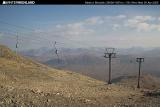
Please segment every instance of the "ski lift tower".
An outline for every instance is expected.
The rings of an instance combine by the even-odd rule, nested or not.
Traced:
[[[109,77],[108,84],[111,84],[111,60],[112,58],[116,58],[116,53],[114,52],[115,50],[115,48],[106,48],[106,52],[104,53],[105,55],[104,56],[105,58],[109,58]]]
[[[144,58],[136,58],[136,63],[137,61],[139,63],[139,67],[138,80],[137,88],[140,88],[140,80],[141,68],[141,63],[144,62]]]

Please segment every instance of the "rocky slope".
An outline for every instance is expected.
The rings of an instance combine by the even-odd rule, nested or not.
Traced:
[[[18,55],[5,46],[0,46],[0,102],[0,106],[9,107],[21,106],[26,107],[31,106],[35,107],[39,106],[44,107],[48,106],[49,107],[53,106],[56,107],[86,107],[84,106],[93,107],[105,107],[117,105],[122,107],[127,105],[134,106],[135,104],[140,106],[144,106],[144,104],[151,105],[155,104],[159,104],[158,98],[156,98],[149,96],[145,96],[144,89],[137,89],[134,87],[126,86],[122,84],[114,84],[108,85],[104,82],[96,80],[92,78],[68,71],[59,70],[48,67],[42,64],[36,62],[28,58],[23,57]]]

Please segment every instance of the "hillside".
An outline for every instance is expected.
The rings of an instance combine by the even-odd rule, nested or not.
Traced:
[[[146,89],[150,89],[151,90],[156,89],[160,89],[160,78],[153,76],[149,74],[142,74],[142,77],[141,75],[140,80],[141,88]],[[138,80],[137,76],[121,76],[112,80],[113,83],[117,83],[123,85],[133,87],[137,85],[137,78]]]
[[[0,106],[10,107],[21,106],[40,106],[44,107],[48,106],[61,107],[87,107],[85,106],[92,107],[106,107],[116,105],[123,107],[128,105],[132,106],[136,104],[137,105],[142,106],[145,104],[153,106],[158,104],[158,98],[144,96],[144,92],[141,91],[145,89],[141,89],[139,90],[134,87],[126,86],[119,84],[114,84],[108,85],[104,82],[96,80],[92,78],[68,71],[54,69],[34,61],[31,59],[20,56],[6,47],[1,45],[0,48],[0,87]],[[157,103],[154,102],[156,98]]]

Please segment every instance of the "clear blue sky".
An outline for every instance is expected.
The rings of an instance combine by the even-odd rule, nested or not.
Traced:
[[[74,42],[83,44],[84,43],[89,45],[94,46],[95,42],[99,43],[98,47],[99,46],[103,46],[108,45],[106,46],[123,47],[127,47],[128,42],[129,43],[128,47],[134,46],[151,47],[155,46],[156,47],[160,45],[156,40],[160,38],[158,35],[160,31],[160,5],[146,5],[142,6],[142,5],[137,6],[133,5],[22,5],[1,5],[0,8],[0,31],[5,31],[7,29],[18,32],[23,33],[27,33],[33,36],[39,36],[35,32],[24,29],[19,28],[9,25],[2,23],[1,22],[6,22],[15,25],[23,26],[27,28],[35,29],[36,31],[47,32],[45,38],[49,39],[58,40],[67,44],[71,43],[74,44]],[[153,39],[151,43],[146,43],[148,42],[144,40],[150,40],[151,36],[153,36]],[[116,46],[113,42],[115,41],[121,41]],[[28,45],[28,47],[33,47],[32,45]],[[138,39],[134,38],[138,35]],[[48,46],[47,43],[42,44]],[[106,40],[111,37],[111,40]],[[53,35],[60,35],[57,37]],[[6,42],[8,40],[5,38]],[[67,42],[67,37],[69,39]],[[9,41],[5,43],[10,43]],[[4,44],[4,39],[3,42]]]

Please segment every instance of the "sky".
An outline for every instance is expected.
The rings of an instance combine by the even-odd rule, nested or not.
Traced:
[[[77,48],[96,47],[110,47],[119,48],[142,47],[160,47],[160,12],[160,5],[0,5],[0,43],[8,46],[13,49],[15,49],[17,39],[16,37],[18,34],[18,46],[21,50],[38,48],[42,47],[46,47],[53,48],[55,41],[57,47]]]

